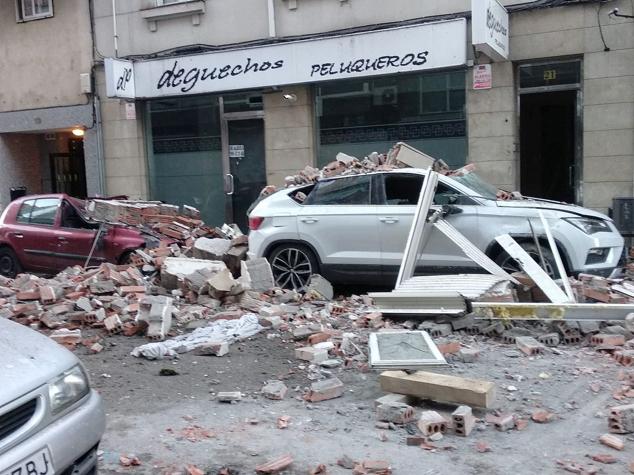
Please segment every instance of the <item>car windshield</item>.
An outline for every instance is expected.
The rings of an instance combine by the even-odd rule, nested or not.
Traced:
[[[474,172],[469,170],[467,170],[460,174],[449,176],[454,180],[476,192],[477,196],[487,199],[496,200],[497,198],[497,189],[492,185],[487,182]]]

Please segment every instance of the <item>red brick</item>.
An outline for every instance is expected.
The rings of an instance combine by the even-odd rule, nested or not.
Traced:
[[[17,300],[27,301],[30,300],[37,300],[40,298],[40,294],[39,290],[35,289],[33,290],[29,290],[18,292],[16,295]]]
[[[55,302],[57,299],[54,289],[50,286],[42,286],[44,287],[40,287],[39,291],[40,295],[40,300],[43,304],[47,304]]]
[[[621,346],[625,344],[625,339],[623,335],[603,334],[599,334],[591,336],[590,340],[590,344],[594,346]]]
[[[338,378],[334,377],[326,380],[318,381],[312,384],[310,392],[305,397],[306,400],[312,402],[316,402],[342,397],[344,388],[343,383]]]
[[[450,342],[441,344],[437,344],[437,346],[439,350],[443,355],[450,354],[454,354],[458,353],[461,349],[461,344],[458,342],[453,341],[455,342]]]
[[[604,434],[598,439],[601,443],[609,447],[613,448],[617,450],[623,450],[624,446],[624,441],[619,437],[615,436],[611,434]]]
[[[617,459],[613,456],[609,454],[596,454],[588,456],[594,461],[605,464],[612,464],[617,462]]]
[[[256,473],[261,474],[273,474],[281,471],[285,469],[290,466],[293,462],[293,458],[289,455],[285,455],[279,458],[256,466]]]
[[[545,423],[549,422],[554,419],[554,414],[542,409],[538,409],[532,413],[531,418],[534,422],[541,423]]]
[[[123,286],[119,288],[119,290],[122,295],[125,295],[133,293],[141,294],[145,295],[146,290],[145,286]]]
[[[328,333],[322,332],[320,333],[313,334],[308,337],[308,341],[309,345],[315,345],[315,344],[327,341],[331,338],[332,335]]]

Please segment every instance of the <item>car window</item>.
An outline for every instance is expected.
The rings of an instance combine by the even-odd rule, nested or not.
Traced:
[[[421,189],[425,176],[412,174],[384,174],[385,182],[385,204],[390,205],[417,205]]]
[[[62,204],[61,227],[67,228],[80,229],[95,229],[99,227],[98,223],[93,223],[89,222],[82,218],[82,217],[77,209],[67,201],[63,201]]]
[[[29,224],[54,225],[56,215],[60,200],[55,198],[36,199],[32,208],[29,219]]]
[[[18,223],[28,224],[35,200],[25,200],[22,204],[17,214],[16,219]]]
[[[437,188],[436,193],[434,197],[434,205],[447,205],[451,204],[462,205],[475,205],[476,202],[462,193],[456,190],[441,182],[439,182]]]
[[[359,175],[331,180],[319,181],[305,201],[305,205],[366,205],[370,204],[370,194],[372,177],[369,175]]]

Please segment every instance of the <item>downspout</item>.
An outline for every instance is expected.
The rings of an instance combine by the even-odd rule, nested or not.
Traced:
[[[268,19],[269,33],[269,37],[273,38],[276,37],[276,33],[275,14],[274,0],[268,0]]]
[[[112,8],[113,26],[113,30],[114,52],[114,57],[117,58],[118,56],[118,40],[117,25],[116,4],[116,0],[112,0]]]
[[[102,126],[100,103],[99,97],[95,93],[94,98],[94,109],[96,117],[97,152],[99,188],[99,192],[106,197],[105,169]]]

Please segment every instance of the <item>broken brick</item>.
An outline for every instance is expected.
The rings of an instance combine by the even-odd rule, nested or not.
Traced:
[[[337,398],[343,396],[343,383],[338,378],[334,377],[332,378],[312,383],[310,391],[305,397],[306,400],[312,402],[317,402]]]
[[[543,353],[544,345],[539,342],[533,337],[521,336],[517,336],[515,342],[518,348],[527,355],[531,356]]]
[[[534,422],[541,423],[545,423],[549,422],[554,419],[554,414],[542,409],[538,409],[532,413],[531,418]]]
[[[627,405],[623,405],[610,408],[610,412],[608,418],[608,423],[610,432],[622,434],[634,432],[634,404]]]
[[[293,458],[289,455],[285,455],[273,460],[256,466],[256,473],[261,474],[274,474],[284,470],[290,466],[293,462]]]
[[[609,447],[613,448],[617,450],[623,450],[624,446],[623,440],[619,437],[615,436],[611,434],[604,434],[598,439],[601,443]]]
[[[420,416],[418,423],[418,427],[423,435],[428,436],[439,432],[444,434],[447,431],[448,421],[438,413],[434,411],[423,411]]]
[[[396,402],[391,403],[381,404],[376,409],[377,415],[377,419],[381,421],[391,422],[395,424],[405,424],[414,420],[415,416],[414,408],[404,403]]]
[[[473,429],[475,425],[475,418],[472,413],[472,408],[468,406],[462,405],[457,408],[452,414],[453,428],[456,434],[465,437],[469,435]]]

